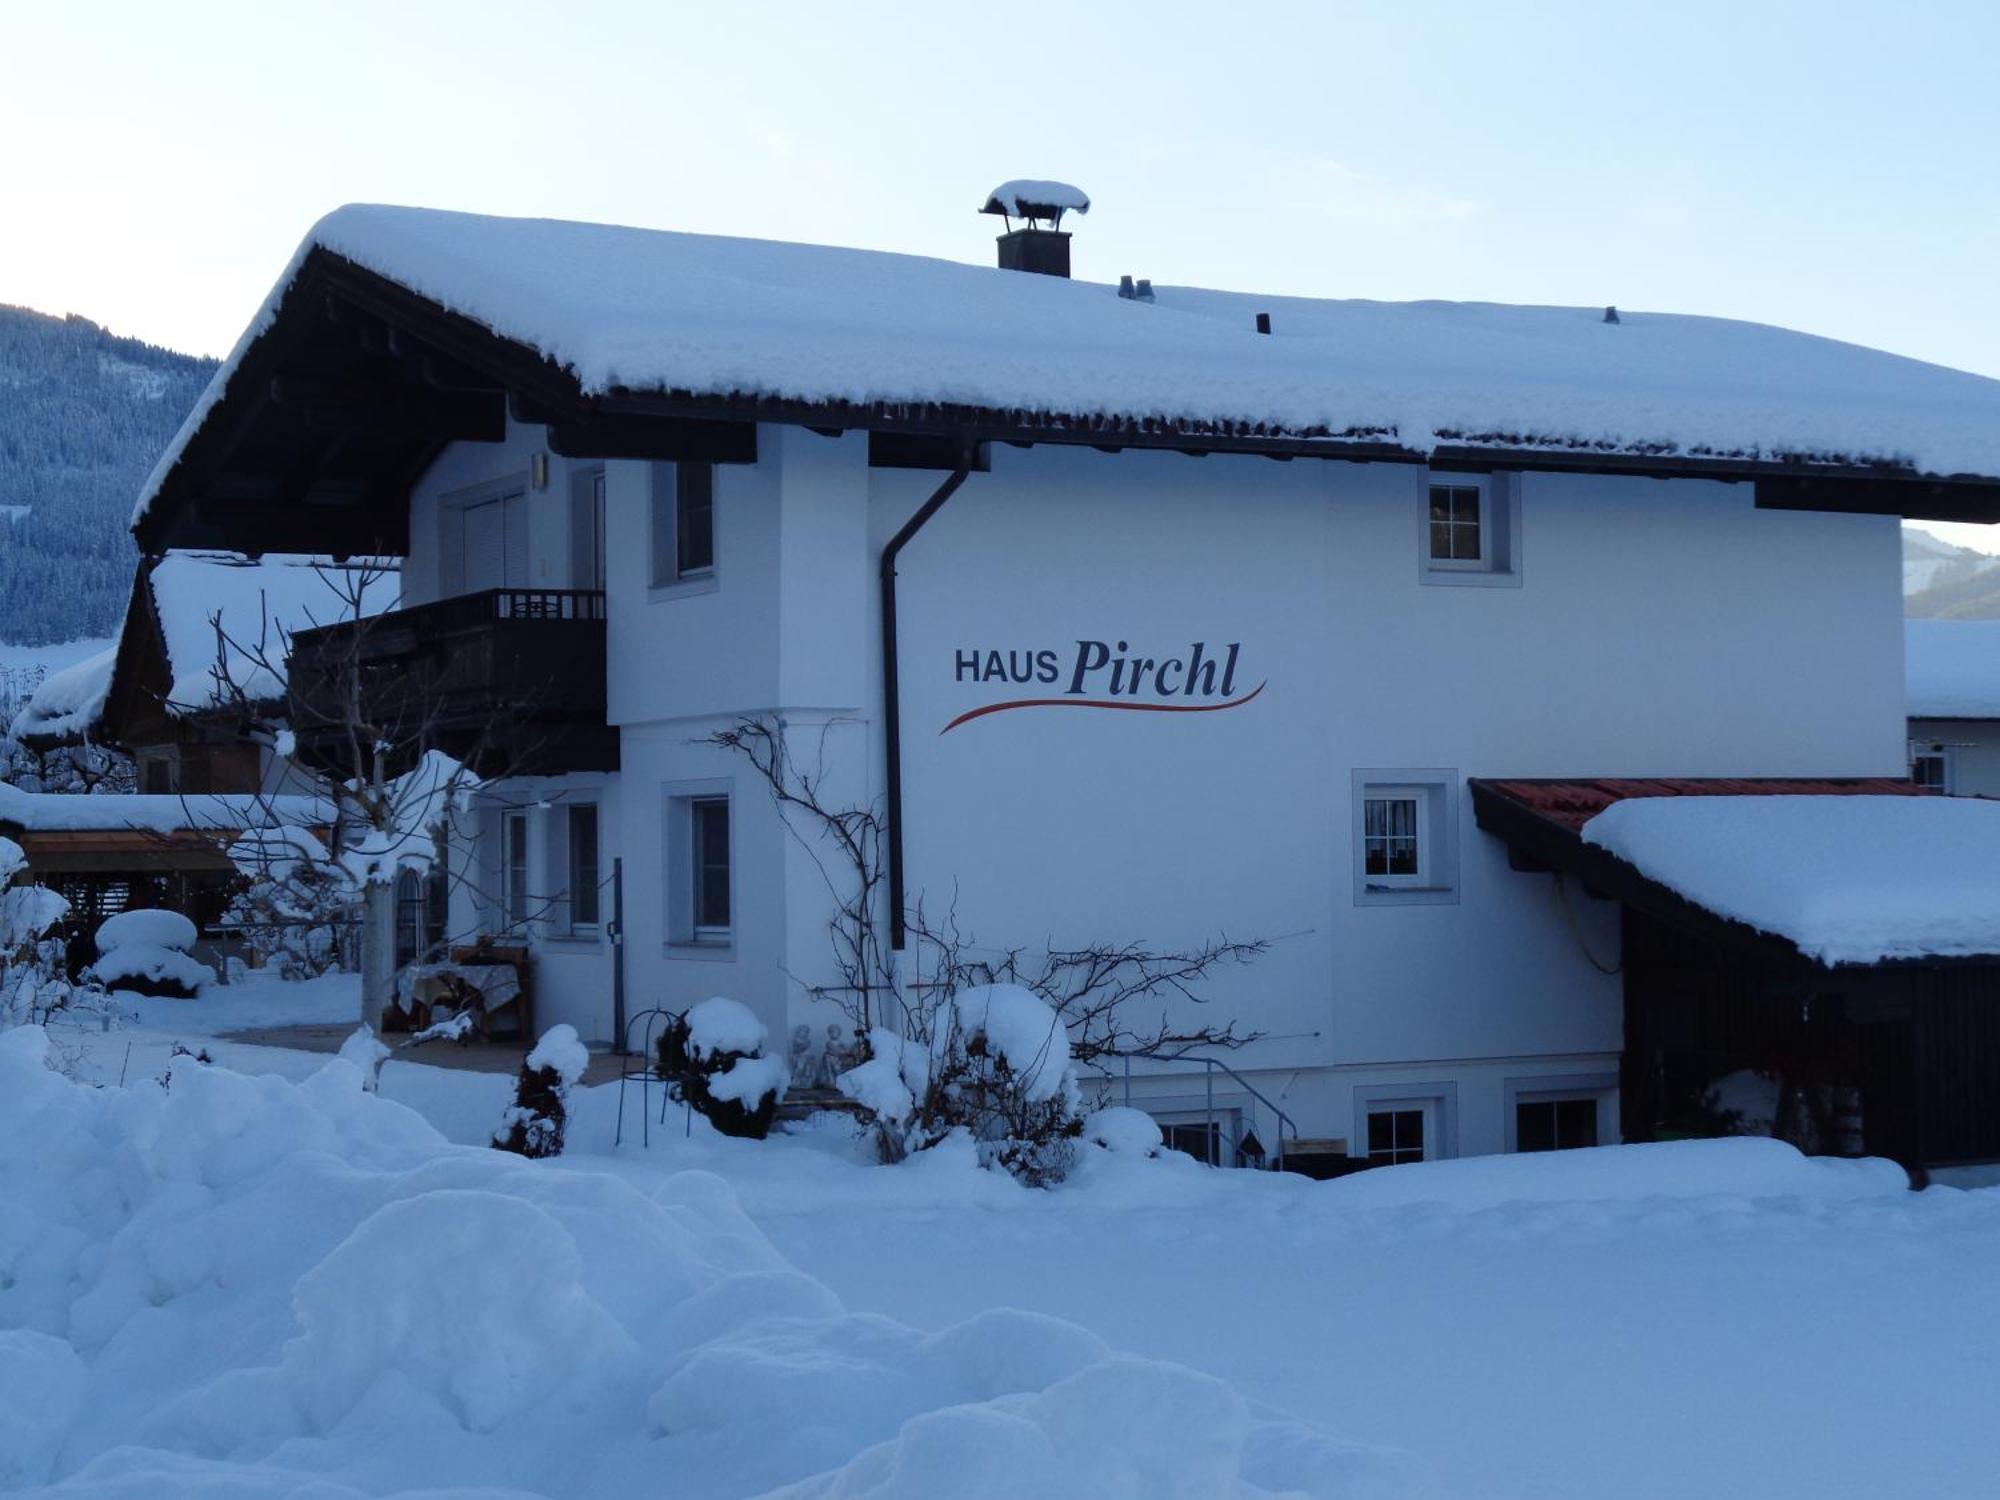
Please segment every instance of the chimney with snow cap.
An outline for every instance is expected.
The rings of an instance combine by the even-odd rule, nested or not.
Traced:
[[[1008,231],[998,238],[998,263],[1001,268],[1069,278],[1070,273],[1069,234],[1058,227],[1065,212],[1088,213],[1090,200],[1080,189],[1062,182],[1039,180],[1012,180],[991,191],[980,212],[1002,215]],[[1012,224],[1017,217],[1025,222],[1019,229]]]

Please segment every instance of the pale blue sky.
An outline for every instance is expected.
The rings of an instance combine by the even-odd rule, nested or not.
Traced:
[[[1076,226],[1076,272],[1312,295],[1557,302],[1710,313],[1784,324],[2000,376],[1999,4],[1511,3],[746,6],[594,3],[54,4],[1,0],[0,301],[85,314],[120,331],[203,353],[226,350],[313,218],[341,201],[376,200],[851,244],[987,261],[995,225],[972,210],[1006,176],[1060,176],[1089,190],[1097,208]]]

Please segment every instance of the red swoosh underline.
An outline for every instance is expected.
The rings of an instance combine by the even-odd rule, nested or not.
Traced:
[[[1248,703],[1259,695],[1267,684],[1268,679],[1241,697],[1216,703],[1200,704],[1164,704],[1066,698],[1046,698],[1003,701],[970,710],[949,721],[940,731],[940,736],[966,722],[998,712],[1016,709],[1047,707],[1091,708],[1143,712],[1202,713],[1233,708]]]

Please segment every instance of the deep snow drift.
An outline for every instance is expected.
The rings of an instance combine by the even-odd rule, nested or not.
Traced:
[[[1332,1496],[1404,1493],[1402,1462],[1253,1410],[1225,1383],[1181,1366],[1118,1355],[1080,1326],[1031,1313],[995,1309],[929,1334],[880,1316],[848,1314],[827,1287],[789,1267],[743,1213],[727,1183],[705,1172],[680,1172],[642,1186],[601,1173],[450,1145],[416,1113],[362,1090],[360,1069],[336,1057],[298,1083],[177,1059],[167,1079],[108,1089],[74,1083],[45,1066],[46,1036],[29,1027],[0,1035],[0,1203],[0,1484],[58,1482],[56,1494],[135,1497],[444,1494],[583,1496],[1015,1497]]]

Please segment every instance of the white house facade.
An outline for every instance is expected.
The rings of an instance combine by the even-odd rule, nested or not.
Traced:
[[[317,230],[141,503],[140,539],[399,553],[405,613],[483,597],[496,630],[559,621],[602,639],[563,668],[586,706],[516,755],[488,761],[449,926],[532,943],[538,1027],[561,1021],[609,1045],[626,1016],[727,994],[753,1007],[776,1036],[850,1021],[828,930],[847,871],[718,734],[749,720],[776,727],[827,803],[878,810],[893,850],[876,920],[951,921],[971,952],[1133,944],[1181,952],[1221,938],[1269,944],[1161,1012],[1170,1024],[1232,1024],[1247,1044],[1121,1068],[1099,1082],[1177,1126],[1222,1125],[1222,1142],[1391,1161],[1618,1140],[1626,1023],[1620,902],[1530,860],[1481,826],[1470,783],[1545,778],[1905,778],[1899,515],[2000,510],[1999,459],[1928,426],[1927,383],[1946,373],[1771,331],[1779,370],[1854,359],[1824,378],[1859,402],[1912,381],[1903,406],[1851,432],[1838,400],[1776,403],[1754,448],[1726,391],[1746,325],[1715,324],[1716,360],[1700,364],[1701,320],[1660,319],[1697,428],[1668,456],[1611,409],[1533,420],[1537,370],[1512,390],[1504,350],[1483,350],[1498,409],[1479,438],[1461,421],[1311,421],[1288,411],[1306,366],[1260,396],[1255,361],[1335,304],[1251,303],[1275,311],[1216,356],[1214,421],[1178,421],[1143,340],[1132,360],[1135,418],[1054,423],[1004,383],[1088,384],[1062,353],[998,352],[989,392],[978,359],[938,369],[936,263],[784,246],[825,266],[799,284],[839,299],[910,282],[910,388],[882,385],[896,339],[852,345],[775,296],[773,348],[806,351],[760,392],[756,341],[705,352],[717,371],[640,368],[678,345],[618,310],[674,300],[659,277],[729,265],[734,243],[627,231],[595,269],[632,274],[596,318],[543,306],[494,274],[563,281],[561,260],[455,264],[432,248],[512,232],[460,216],[348,209]],[[413,413],[374,433],[366,473],[322,457],[320,485],[350,492],[342,523],[256,478],[203,432],[233,419],[241,452],[284,443],[252,384],[348,316],[363,345],[437,365],[406,375]],[[1020,295],[1007,317],[1046,318],[1051,294],[1157,334],[1182,305],[1017,271],[949,268],[970,309]],[[1647,320],[1577,311],[1575,389],[1589,392],[1607,344],[1648,337]],[[594,226],[540,226],[535,243],[592,258]],[[1961,398],[2000,412],[1995,383],[1950,375]],[[1469,309],[1459,329],[1476,346],[1503,310]],[[1214,293],[1185,293],[1189,325],[1221,317]],[[468,415],[472,369],[505,401]],[[923,982],[919,944],[906,940],[898,983]],[[300,287],[345,308],[309,325]],[[1436,376],[1463,396],[1478,385],[1457,367]],[[1874,448],[1920,456],[1887,473]],[[481,366],[480,329],[505,347]]]

